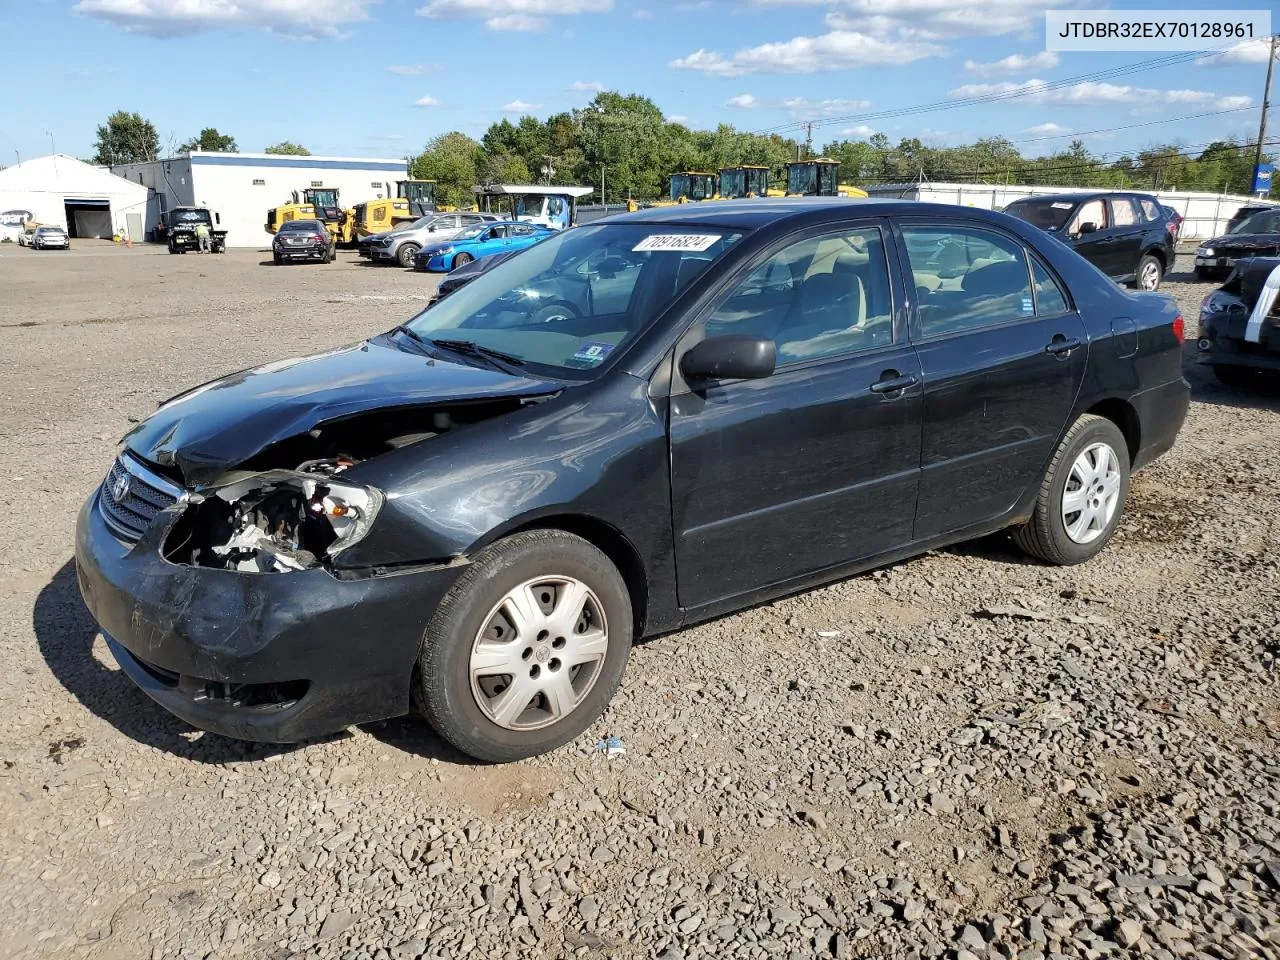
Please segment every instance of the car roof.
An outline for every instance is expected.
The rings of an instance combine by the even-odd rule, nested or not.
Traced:
[[[324,224],[321,220],[313,218],[301,218],[285,221],[281,226],[281,228],[287,227],[291,225],[306,225],[311,226],[318,225],[322,226]]]
[[[1086,191],[1051,194],[1037,194],[1019,198],[1011,203],[1034,201],[1065,202],[1078,202],[1106,197],[1128,197],[1154,200],[1155,198],[1148,194],[1133,191],[1117,190],[1098,190],[1094,191]]]
[[[714,227],[732,230],[753,230],[785,220],[800,219],[819,222],[854,217],[881,217],[908,216],[953,219],[960,217],[1008,222],[1003,216],[980,208],[897,199],[834,197],[792,197],[788,198],[756,198],[722,201],[706,201],[646,209],[595,221],[587,225],[625,223],[696,227]]]

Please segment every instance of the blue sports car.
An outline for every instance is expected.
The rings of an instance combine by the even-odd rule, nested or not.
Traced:
[[[421,271],[447,272],[455,268],[493,254],[513,252],[527,248],[553,235],[557,232],[535,224],[513,221],[505,221],[500,223],[477,226],[463,231],[448,241],[424,246],[414,258],[414,269]]]

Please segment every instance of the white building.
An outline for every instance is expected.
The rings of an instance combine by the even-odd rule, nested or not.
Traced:
[[[899,184],[879,184],[865,188],[871,197],[881,199],[902,199],[955,204],[999,211],[1017,199],[1029,196],[1065,193],[1106,192],[1101,188],[946,183],[922,182]],[[1221,236],[1230,218],[1241,206],[1259,202],[1251,196],[1168,190],[1153,191],[1135,188],[1131,192],[1153,195],[1158,202],[1176,210],[1184,219],[1179,235],[1182,241],[1201,240]]]
[[[73,238],[111,238],[115,230],[126,226],[133,237],[142,238],[148,203],[148,189],[67,155],[56,154],[23,162],[0,171],[0,236],[15,239],[24,221],[63,226]]]
[[[152,196],[144,229],[152,232],[161,214],[177,206],[202,205],[220,214],[220,226],[228,230],[227,245],[242,247],[266,247],[272,239],[264,228],[268,210],[291,201],[293,192],[313,187],[337,188],[344,209],[369,200],[394,195],[394,181],[408,177],[406,160],[207,152],[197,151],[169,159],[113,166],[111,172],[150,189]]]

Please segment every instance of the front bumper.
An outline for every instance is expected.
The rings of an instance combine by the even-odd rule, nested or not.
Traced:
[[[353,724],[401,715],[409,711],[410,680],[424,630],[438,603],[461,571],[457,565],[420,568],[408,572],[341,580],[322,569],[276,574],[252,574],[171,564],[160,556],[160,546],[183,507],[165,509],[137,545],[126,545],[113,536],[100,515],[96,490],[79,513],[76,535],[76,563],[81,594],[124,673],[161,706],[196,727],[238,739],[287,743],[335,732]]]
[[[369,248],[369,258],[375,261],[391,261],[395,259],[395,255],[392,249],[388,247],[380,247],[374,246]]]

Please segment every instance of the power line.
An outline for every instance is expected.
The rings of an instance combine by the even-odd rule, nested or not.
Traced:
[[[1184,51],[1132,64],[1118,66],[1028,87],[1024,84],[1012,90],[996,91],[991,93],[865,113],[801,121],[794,121],[757,131],[759,135],[804,128],[811,123],[815,126],[826,126],[834,124],[893,118],[1042,95],[1079,84],[1107,80],[1176,65],[1215,53],[1221,53],[1240,44],[1233,43],[1218,48],[1196,51]]]
[[[1250,106],[1214,111],[1210,111],[1176,117],[1122,125],[1108,128],[1104,128],[1008,141],[1012,144],[1022,144],[1061,139],[1073,139],[1096,134],[1113,132],[1134,129],[1140,127],[1168,124],[1188,120],[1251,111],[1257,108]]]

